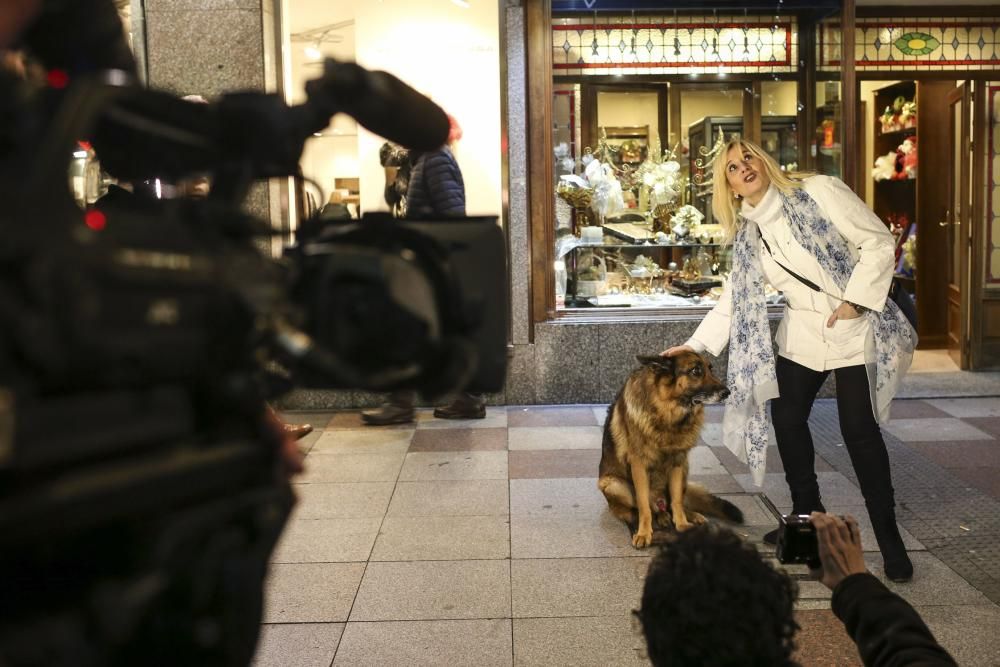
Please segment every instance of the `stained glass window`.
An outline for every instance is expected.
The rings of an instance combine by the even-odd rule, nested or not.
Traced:
[[[786,73],[796,71],[798,58],[797,28],[794,18],[765,16],[701,16],[697,17],[653,16],[631,17],[602,15],[592,18],[562,18],[553,20],[553,70],[556,75],[586,75],[670,73],[693,74],[716,70],[725,73]]]
[[[955,70],[962,71],[1000,68],[1000,21],[995,19],[923,18],[858,18],[856,24],[856,70],[861,71],[878,71],[895,70],[912,71]],[[821,69],[829,71],[840,68],[841,48],[838,23],[829,22],[823,25],[819,39]]]

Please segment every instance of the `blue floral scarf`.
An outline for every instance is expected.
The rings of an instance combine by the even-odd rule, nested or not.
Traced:
[[[769,429],[765,402],[779,395],[772,339],[768,323],[758,227],[752,220],[741,218],[734,242],[731,274],[732,290],[732,310],[727,380],[731,394],[727,401],[723,425],[723,443],[750,468],[755,485],[763,485]],[[865,362],[875,417],[880,423],[888,420],[889,406],[910,363],[917,340],[916,333],[892,299],[888,299],[882,312],[867,311],[865,315],[871,322],[865,353]],[[845,289],[857,261],[852,257],[850,243],[843,237],[815,201],[803,190],[797,188],[787,195],[779,191],[784,215],[797,242],[817,259],[820,265],[841,289]]]

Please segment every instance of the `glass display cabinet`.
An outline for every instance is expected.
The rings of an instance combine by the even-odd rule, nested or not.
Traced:
[[[670,238],[659,241],[644,237],[645,226],[640,223],[612,219],[603,227],[600,241],[582,242],[571,248],[565,257],[566,275],[565,308],[603,307],[662,308],[685,306],[713,306],[721,294],[724,276],[728,273],[729,250],[721,245],[721,239],[707,233],[703,239],[692,234],[683,239]]]

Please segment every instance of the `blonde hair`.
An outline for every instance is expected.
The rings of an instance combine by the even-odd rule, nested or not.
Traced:
[[[741,138],[735,137],[728,141],[713,162],[713,188],[712,209],[716,222],[722,225],[727,243],[735,237],[739,220],[742,200],[736,198],[729,185],[726,174],[727,156],[734,147],[740,147],[741,153],[749,153],[762,161],[763,169],[770,182],[784,194],[788,194],[794,189],[802,187],[802,180],[813,174],[805,172],[783,172],[778,164],[764,149],[754,142]]]

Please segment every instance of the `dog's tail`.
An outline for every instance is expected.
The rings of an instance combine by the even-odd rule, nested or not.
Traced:
[[[742,524],[744,520],[742,511],[734,504],[711,493],[705,488],[697,484],[688,484],[685,494],[685,507],[705,515],[728,520],[734,523]]]

